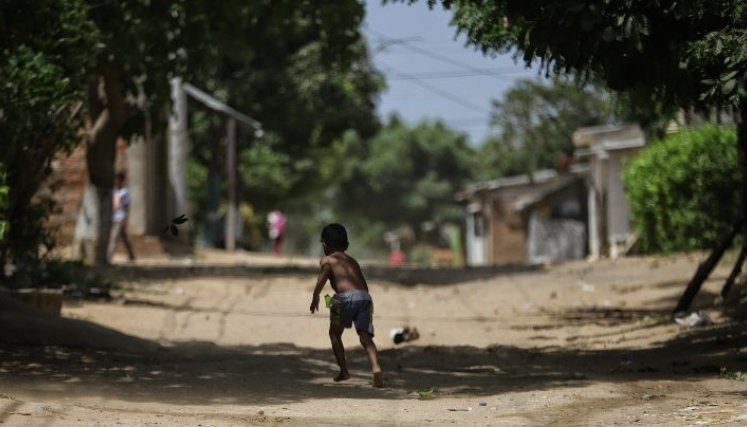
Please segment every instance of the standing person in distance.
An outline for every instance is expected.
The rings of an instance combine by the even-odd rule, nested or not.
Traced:
[[[282,250],[282,245],[287,225],[287,217],[281,210],[276,209],[268,213],[267,220],[269,231],[269,236],[272,242],[272,251],[277,255],[281,254]]]
[[[126,176],[124,172],[118,172],[115,177],[115,188],[113,192],[113,209],[112,224],[107,254],[107,258],[110,262],[115,251],[118,240],[121,239],[124,244],[127,251],[130,262],[135,262],[135,255],[127,231],[130,202],[130,196],[129,191],[125,184],[126,182]]]

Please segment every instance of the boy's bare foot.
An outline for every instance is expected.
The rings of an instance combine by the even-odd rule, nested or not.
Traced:
[[[335,377],[332,379],[336,382],[339,382],[344,381],[350,378],[350,376],[349,372],[345,371],[346,372],[341,372]]]
[[[376,388],[383,388],[384,384],[383,383],[383,377],[382,372],[374,372],[373,375],[373,386]]]

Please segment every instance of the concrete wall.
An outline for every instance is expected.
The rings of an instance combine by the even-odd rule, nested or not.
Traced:
[[[632,158],[638,149],[630,149],[616,151],[611,153],[608,161],[608,171],[609,177],[607,187],[607,198],[608,210],[607,214],[608,228],[608,242],[612,244],[620,239],[624,240],[630,232],[630,221],[631,221],[629,204],[626,197],[622,177],[623,169],[626,161]]]

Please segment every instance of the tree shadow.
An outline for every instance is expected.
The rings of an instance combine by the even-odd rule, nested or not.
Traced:
[[[485,396],[524,390],[546,390],[561,387],[583,387],[592,382],[623,383],[641,380],[687,380],[718,376],[720,367],[725,366],[731,371],[747,369],[747,357],[740,351],[747,343],[747,333],[741,324],[733,323],[688,331],[644,349],[572,349],[553,346],[522,348],[510,345],[495,345],[485,348],[466,346],[407,346],[381,351],[381,357],[388,388],[381,390],[370,387],[367,360],[362,350],[357,349],[347,352],[353,379],[346,383],[332,383],[336,367],[330,350],[300,347],[286,343],[266,344],[254,346],[219,346],[204,342],[185,342],[153,352],[136,353],[46,346],[7,346],[0,350],[0,380],[14,387],[7,392],[31,393],[35,396],[97,397],[129,401],[200,405],[223,404],[257,405],[290,403],[314,399],[341,398],[374,399],[417,399],[416,391],[436,387],[440,396]]]

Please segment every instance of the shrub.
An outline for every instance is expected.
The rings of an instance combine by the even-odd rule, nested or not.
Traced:
[[[737,160],[735,129],[713,125],[707,125],[697,129],[683,131],[655,142],[644,149],[627,167],[623,176],[630,205],[634,227],[638,233],[640,248],[645,252],[668,252],[706,248],[710,246],[731,228],[740,213],[739,189],[741,181]]]

